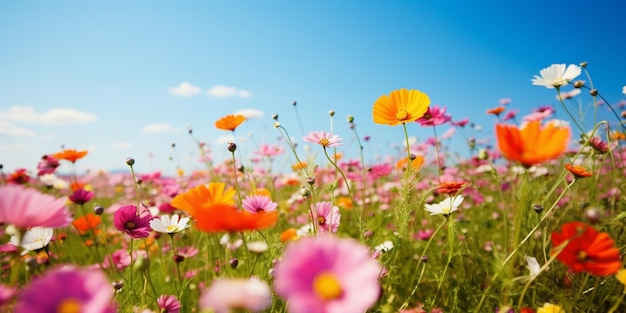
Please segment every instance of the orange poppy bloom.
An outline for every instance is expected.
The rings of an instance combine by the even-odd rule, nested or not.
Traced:
[[[551,253],[554,254],[558,252],[557,259],[566,265],[574,272],[586,272],[595,275],[606,276],[615,274],[622,268],[622,264],[620,260],[620,250],[615,247],[614,240],[610,238],[609,234],[605,232],[599,232],[591,226],[585,224],[580,222],[570,222],[563,225],[560,233],[554,232],[551,235],[551,240],[554,247]],[[567,245],[559,252],[561,244]]]
[[[83,235],[91,231],[96,235],[101,231],[98,227],[102,221],[101,216],[96,215],[92,213],[88,213],[87,215],[79,217],[72,222],[72,224],[80,235]]]
[[[519,128],[513,125],[496,124],[496,135],[499,149],[503,156],[510,160],[519,162],[525,167],[530,167],[533,165],[557,158],[566,150],[571,134],[569,126],[560,125],[556,122],[548,122],[542,129],[540,121],[532,121]]]
[[[424,162],[424,157],[422,156],[415,156],[415,157],[411,162],[411,167],[416,170],[421,168]],[[396,169],[399,170],[404,170],[406,167],[408,162],[408,158],[403,158],[396,163]]]
[[[503,106],[498,106],[500,107],[493,108],[486,111],[487,114],[492,114],[497,116],[504,112],[507,109]]]
[[[381,124],[386,124],[392,126],[414,121],[423,116],[427,111],[430,101],[429,97],[423,92],[416,90],[399,89],[391,92],[390,95],[384,95],[378,98],[374,104],[373,109],[373,117],[374,123]]]
[[[592,173],[587,171],[586,169],[580,166],[570,165],[572,164],[567,164],[566,163],[565,168],[577,178],[583,178],[592,176]]]
[[[193,217],[204,214],[204,213],[210,206],[219,204],[234,205],[235,201],[234,200],[235,190],[231,188],[226,189],[224,183],[220,182],[211,182],[208,186],[204,185],[200,185],[176,196],[171,202],[172,206],[186,212]]]
[[[83,158],[84,157],[88,154],[88,151],[84,150],[83,151],[79,151],[72,149],[65,149],[64,151],[53,154],[52,157],[59,160],[65,160],[74,163],[78,160]]]
[[[233,131],[246,120],[245,116],[237,114],[238,115],[227,115],[219,119],[215,122],[215,127],[222,130],[226,130]]]

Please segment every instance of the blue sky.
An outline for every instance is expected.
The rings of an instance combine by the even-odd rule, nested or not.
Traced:
[[[123,169],[126,157],[135,157],[138,171],[145,172],[158,169],[171,174],[178,165],[187,170],[199,168],[195,143],[186,131],[186,124],[192,127],[196,138],[210,144],[217,159],[227,156],[222,137],[229,133],[213,128],[216,118],[242,110],[251,110],[264,116],[252,118],[236,131],[242,152],[251,153],[259,143],[277,143],[278,133],[271,118],[275,112],[296,141],[303,137],[291,102],[296,100],[303,131],[330,130],[328,110],[336,111],[333,130],[345,139],[345,154],[356,156],[358,151],[345,117],[353,114],[360,136],[372,136],[364,154],[372,161],[403,139],[402,128],[373,124],[370,112],[377,97],[399,88],[418,89],[428,94],[433,104],[445,105],[455,121],[467,116],[484,127],[478,137],[492,137],[494,117],[484,114],[502,98],[512,98],[511,108],[519,108],[522,115],[541,105],[556,105],[558,118],[568,119],[556,102],[554,90],[531,85],[531,78],[552,63],[576,64],[586,60],[595,86],[614,105],[625,98],[621,88],[626,84],[626,29],[621,21],[626,7],[618,1],[198,1],[4,1],[0,3],[0,158],[6,172],[22,167],[33,170],[42,155],[59,151],[61,146],[91,151],[78,165],[78,170]],[[432,135],[432,130],[412,123],[408,132],[422,140]],[[585,107],[591,98],[584,93],[576,99]],[[602,106],[599,117],[615,122]],[[457,133],[455,144],[462,147],[464,138]],[[440,126],[440,134],[450,127]]]

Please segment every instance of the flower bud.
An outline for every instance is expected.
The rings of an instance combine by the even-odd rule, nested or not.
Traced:
[[[308,190],[305,186],[303,186],[300,191],[300,194],[305,197],[308,197],[310,194],[309,188]]]
[[[175,263],[180,263],[184,261],[185,259],[185,257],[181,255],[177,254],[173,256]]]
[[[348,115],[347,118],[348,123],[353,123],[354,121],[354,117],[352,115]]]
[[[589,92],[591,96],[595,96],[594,97],[598,95],[598,90],[596,89],[591,89]]]
[[[231,142],[229,143],[228,143],[227,147],[228,151],[233,152],[235,152],[237,148],[236,144],[232,142]]]
[[[538,214],[539,214],[544,210],[544,206],[542,205],[537,204],[533,205],[533,210]]]
[[[120,280],[121,281],[116,281],[112,283],[113,287],[115,290],[119,290],[123,288],[124,284],[124,282]]]
[[[578,80],[574,82],[573,86],[576,88],[582,88],[584,85],[584,81],[580,80]]]
[[[587,61],[584,61],[582,62],[578,65],[582,68],[586,68],[587,64],[588,64]]]
[[[335,111],[334,110],[330,110],[329,113],[330,117],[333,117],[335,115]]]
[[[298,103],[294,100],[292,103],[293,106],[295,107],[297,104]]]
[[[315,177],[308,177],[307,179],[307,183],[310,185],[314,185],[316,181]]]
[[[94,213],[97,215],[102,215],[104,212],[104,207],[100,206],[101,205],[96,205],[94,208]]]
[[[126,160],[126,164],[130,166],[132,166],[136,163],[135,162],[134,158],[128,157]]]
[[[585,217],[589,223],[593,224],[597,223],[601,220],[602,216],[600,210],[595,207],[590,207],[586,209],[584,213],[585,215]]]
[[[230,264],[231,268],[236,269],[238,265],[238,259],[236,258],[231,258],[229,261],[229,266]]]
[[[277,121],[279,117],[279,115],[277,114],[273,114],[272,116],[272,120],[273,119]]]

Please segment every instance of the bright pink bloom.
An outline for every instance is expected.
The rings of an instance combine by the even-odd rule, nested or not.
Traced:
[[[445,114],[446,110],[446,107],[440,107],[437,105],[429,106],[427,111],[424,116],[414,121],[418,123],[422,126],[435,126],[443,124],[451,121],[451,116]]]
[[[176,298],[175,296],[169,295],[162,295],[157,299],[157,303],[160,309],[159,313],[179,313],[180,311],[180,307],[181,307],[180,303]]]
[[[68,312],[72,311],[82,312],[103,313],[116,312],[113,303],[113,288],[102,271],[96,268],[86,269],[81,269],[70,266],[65,266],[50,270],[35,279],[19,293],[15,309],[15,313],[44,312]]]
[[[124,232],[133,238],[145,238],[151,233],[150,220],[153,218],[149,211],[143,211],[138,216],[136,206],[132,205],[128,205],[119,208],[114,214],[114,224],[117,229]]]
[[[77,190],[68,198],[74,203],[80,205],[82,205],[86,203],[93,198],[94,194],[94,192],[92,191],[88,191],[82,188],[81,188]]]
[[[340,222],[341,218],[339,208],[335,206],[330,202],[317,202],[315,205],[317,219],[317,223],[321,232],[337,232]]]
[[[126,267],[130,265],[131,261],[130,252],[126,249],[118,249],[112,253],[109,257],[104,258],[103,265],[104,268],[109,268],[111,261],[118,271],[123,271]]]
[[[275,211],[278,205],[278,204],[274,202],[268,197],[264,195],[252,195],[246,197],[242,202],[243,209],[252,213]]]
[[[60,165],[59,161],[50,155],[44,155],[41,160],[38,164],[37,167],[38,171],[37,175],[40,176],[47,174],[51,174],[55,172],[56,168],[60,166]]]
[[[274,276],[274,286],[278,295],[287,301],[287,308],[290,313],[331,313],[364,312],[377,301],[380,293],[379,275],[381,271],[381,266],[376,260],[372,259],[368,248],[352,239],[338,238],[331,236],[320,236],[318,237],[306,237],[290,243],[285,250],[282,258],[275,267]]]
[[[50,195],[44,194],[36,190],[17,185],[0,186],[0,223],[12,224],[20,228],[28,228],[37,226],[53,228],[58,228],[68,226],[72,220],[71,214],[66,205],[68,198],[62,198],[58,199]]]
[[[214,280],[212,284],[203,292],[199,300],[199,305],[201,310],[207,310],[211,309],[217,313],[229,313],[236,309],[240,309],[255,312],[261,312],[271,304],[272,298],[271,290],[267,283],[255,278],[249,279],[226,279]]]
[[[342,139],[337,135],[331,135],[330,133],[322,131],[316,131],[308,133],[309,135],[302,137],[304,141],[321,145],[325,148],[332,147],[337,147],[342,145]]]
[[[469,118],[465,118],[455,122],[451,122],[454,126],[465,127],[469,122],[470,121]]]

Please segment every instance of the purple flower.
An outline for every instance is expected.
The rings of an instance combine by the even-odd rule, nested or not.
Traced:
[[[86,203],[93,198],[94,194],[94,192],[92,191],[88,191],[82,188],[77,190],[68,198],[74,203],[80,205],[82,205]]]
[[[418,123],[422,126],[435,126],[443,124],[451,121],[451,116],[445,114],[447,108],[443,107],[441,108],[437,105],[433,105],[435,106],[428,107],[428,109],[424,116],[414,121]]]
[[[161,295],[157,300],[158,305],[161,310],[159,311],[162,313],[179,313],[180,311],[180,307],[181,307],[180,303],[176,298],[175,296],[169,295]]]
[[[19,294],[15,308],[15,313],[44,312],[84,312],[103,313],[116,312],[113,303],[113,288],[102,271],[96,268],[82,269],[71,266],[64,266],[55,268],[32,280]]]
[[[302,137],[304,141],[321,145],[325,148],[332,147],[337,147],[342,145],[342,139],[337,135],[331,135],[330,133],[322,131],[316,131],[308,133],[309,135]]]
[[[152,217],[148,211],[144,211],[138,216],[136,206],[132,205],[128,205],[119,208],[114,214],[114,224],[117,229],[124,232],[133,238],[145,238],[151,233],[150,221]]]
[[[278,205],[276,202],[272,202],[270,198],[264,195],[251,195],[253,196],[248,196],[242,201],[242,205],[243,209],[252,213],[275,211]]]
[[[337,232],[341,218],[339,208],[335,206],[330,202],[319,202],[315,204],[316,209],[317,223],[318,223],[320,232]]]
[[[364,312],[377,301],[380,293],[379,275],[381,267],[377,260],[372,259],[368,248],[352,239],[338,238],[331,236],[321,236],[317,237],[305,237],[289,244],[285,250],[281,261],[275,266],[274,277],[274,284],[277,295],[286,300],[289,313],[323,312],[330,313],[357,312]]]

